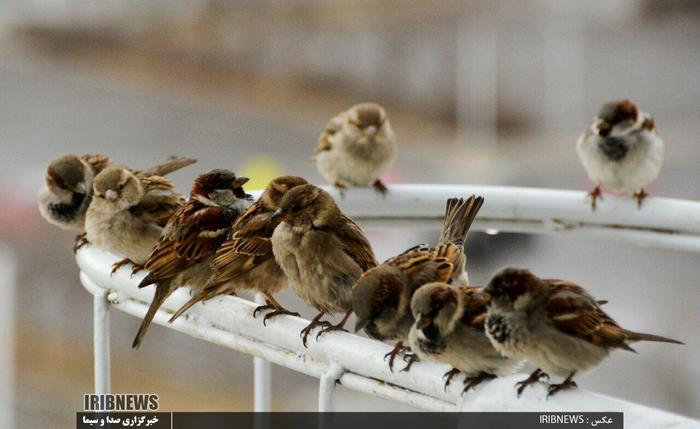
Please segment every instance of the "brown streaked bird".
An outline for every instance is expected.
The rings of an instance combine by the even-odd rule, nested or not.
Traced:
[[[303,342],[306,347],[308,335],[316,326],[323,326],[316,338],[326,332],[334,330],[341,330],[352,312],[352,286],[364,271],[378,265],[369,242],[358,225],[340,211],[332,196],[325,191],[313,185],[309,184],[295,187],[286,193],[273,217],[280,218],[281,222],[275,229],[272,236],[272,248],[275,259],[289,280],[289,286],[299,297],[319,312],[301,333]],[[342,321],[335,325],[320,319],[327,313],[345,313]]]
[[[48,222],[63,229],[78,231],[74,246],[74,252],[87,242],[84,231],[85,216],[92,199],[94,177],[111,164],[110,158],[102,155],[82,155],[66,154],[52,161],[47,168],[45,176],[45,187],[39,193],[38,200],[40,213]],[[189,158],[171,157],[162,164],[145,171],[149,174],[164,175],[191,164],[197,161]]]
[[[311,161],[315,163],[319,172],[329,184],[334,185],[342,191],[348,187],[366,187],[370,184],[382,193],[386,193],[387,189],[379,177],[386,172],[393,162],[397,153],[396,139],[385,110],[381,105],[374,103],[362,103],[353,106],[349,109],[340,113],[330,120],[319,138],[319,143]]]
[[[260,197],[235,223],[228,238],[217,251],[211,265],[213,274],[204,287],[176,312],[170,320],[172,322],[197,302],[205,301],[221,295],[227,295],[241,290],[252,289],[260,292],[266,297],[266,305],[256,308],[254,316],[260,311],[271,309],[274,310],[264,316],[263,324],[270,318],[280,314],[300,315],[283,308],[272,296],[287,285],[287,279],[274,258],[271,241],[272,233],[282,219],[272,219],[273,214],[279,207],[280,201],[288,191],[294,187],[307,184],[304,178],[293,176],[282,176],[273,180],[268,184]]]
[[[416,246],[364,273],[352,288],[353,309],[357,317],[355,331],[363,330],[372,338],[384,341],[393,340],[398,341],[394,349],[387,355],[391,370],[397,355],[406,350],[404,342],[413,323],[410,307],[411,298],[417,289],[427,283],[436,282],[444,282],[456,285],[468,285],[468,277],[465,269],[466,259],[464,252],[464,242],[470,228],[484,201],[482,197],[471,196],[467,199],[453,198],[447,200],[442,232],[435,247],[431,248],[425,245]],[[412,359],[404,370],[409,369],[414,360]]]
[[[484,290],[488,308],[485,331],[495,348],[505,355],[526,359],[538,367],[529,377],[516,385],[519,395],[529,385],[543,378],[549,380],[549,374],[565,377],[563,382],[549,386],[549,396],[561,390],[577,387],[574,377],[594,368],[614,349],[634,351],[629,344],[639,341],[653,341],[683,344],[676,340],[655,335],[631,331],[621,327],[601,309],[601,302],[597,301],[581,287],[568,281],[547,279],[541,279],[527,270],[509,267],[497,272]]]
[[[408,341],[411,349],[422,360],[439,362],[451,365],[454,369],[446,373],[445,390],[456,375],[460,373],[466,373],[463,393],[484,381],[514,372],[521,363],[521,359],[505,357],[494,348],[484,331],[484,326],[487,314],[487,308],[479,287],[454,287],[445,283],[430,283],[418,288],[411,301],[411,311],[415,322],[412,326],[408,335]]]
[[[143,267],[150,272],[139,284],[139,289],[155,283],[155,294],[132,345],[133,348],[138,348],[159,307],[179,286],[188,285],[196,290],[202,287],[211,276],[210,263],[216,251],[225,240],[234,222],[252,204],[252,197],[244,191],[243,186],[249,179],[245,177],[237,177],[232,171],[217,169],[199,176],[194,182],[189,199],[170,219],[163,230],[159,240]]]
[[[113,265],[112,273],[127,263],[133,264],[132,274],[143,268],[143,264],[147,261],[151,251],[159,239],[163,228],[171,217],[184,203],[184,199],[174,191],[172,183],[163,177],[132,171],[123,167],[109,166],[96,176],[93,184],[94,196],[86,214],[85,227],[88,241],[101,248],[124,255],[124,259]]]

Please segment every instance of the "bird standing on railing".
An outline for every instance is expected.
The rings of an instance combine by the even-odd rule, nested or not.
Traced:
[[[280,201],[291,188],[309,183],[304,178],[293,176],[283,176],[272,180],[266,187],[259,199],[237,220],[231,230],[229,238],[221,245],[211,263],[213,273],[205,285],[184,305],[170,319],[171,323],[197,302],[208,300],[220,295],[226,295],[242,290],[257,290],[265,296],[266,304],[255,309],[254,316],[260,311],[271,309],[274,310],[264,316],[263,323],[275,316],[283,314],[300,316],[299,314],[285,309],[272,296],[287,285],[286,277],[274,258],[271,239],[275,227],[282,221],[278,218],[273,220],[273,214],[279,207]]]
[[[447,363],[455,368],[446,373],[445,389],[454,377],[463,371],[467,376],[464,381],[464,392],[487,380],[514,372],[521,363],[522,359],[506,357],[494,348],[484,331],[487,309],[479,287],[454,287],[445,283],[431,283],[418,288],[411,301],[411,311],[415,322],[412,326],[408,335],[409,347],[423,360]]]
[[[601,302],[597,301],[578,285],[562,280],[541,279],[527,270],[508,267],[502,270],[495,275],[484,290],[488,308],[485,330],[494,347],[504,355],[526,359],[538,367],[527,379],[517,384],[518,396],[529,385],[542,379],[549,380],[549,373],[566,378],[563,382],[549,386],[549,396],[561,390],[578,387],[572,378],[596,366],[613,350],[618,348],[631,351],[630,343],[640,341],[656,341],[683,344],[676,340],[660,336],[630,331],[622,328],[601,309]]]
[[[319,143],[311,160],[317,167],[319,172],[329,184],[336,186],[341,192],[348,187],[366,187],[370,184],[382,193],[386,193],[387,189],[380,178],[388,169],[396,157],[397,147],[395,136],[384,108],[380,104],[370,103],[362,103],[353,106],[349,109],[340,113],[330,120],[319,138]]]
[[[234,222],[252,203],[252,196],[246,193],[242,187],[249,179],[245,177],[238,177],[230,170],[213,170],[196,178],[189,199],[170,219],[164,229],[157,244],[150,254],[144,266],[150,273],[139,283],[139,289],[155,283],[155,295],[145,316],[133,343],[133,348],[138,348],[159,307],[177,288],[186,284],[196,290],[204,285],[211,275],[210,263],[216,251],[225,240]]]
[[[468,277],[465,267],[464,241],[472,224],[484,201],[482,197],[472,196],[468,199],[454,198],[448,199],[443,224],[443,229],[436,246],[431,248],[426,245],[421,245],[411,248],[363,274],[353,287],[353,309],[357,317],[355,331],[363,330],[372,338],[384,341],[391,340],[398,340],[394,350],[387,355],[391,370],[397,355],[405,350],[404,342],[414,321],[410,310],[411,298],[415,291],[426,283],[443,282],[459,285],[469,285]],[[413,361],[411,360],[405,369],[409,369]]]
[[[86,243],[84,231],[85,216],[93,195],[93,182],[96,175],[111,164],[110,158],[102,155],[86,155],[82,156],[67,154],[52,161],[47,168],[45,176],[45,188],[40,191],[38,199],[40,213],[48,222],[63,229],[79,231],[81,233],[75,238],[74,251]],[[162,176],[196,162],[196,160],[187,158],[172,157],[163,163],[145,171],[149,174],[153,174]]]
[[[641,112],[629,99],[607,103],[602,107],[590,126],[577,141],[577,151],[580,159],[590,178],[597,185],[589,194],[592,200],[591,206],[595,211],[597,199],[602,197],[601,186],[614,192],[633,194],[640,209],[644,198],[649,195],[643,189],[658,177],[663,161],[664,145],[656,130],[653,118],[647,113]]]
[[[272,219],[281,219],[281,223],[275,228],[272,237],[272,248],[275,259],[287,277],[292,290],[307,303],[319,311],[312,321],[301,333],[303,342],[306,347],[308,335],[316,326],[324,326],[316,337],[333,330],[341,330],[352,312],[351,289],[356,280],[365,271],[377,265],[375,257],[369,242],[358,225],[340,211],[332,196],[318,187],[309,184],[295,187],[286,193]],[[320,319],[327,313],[345,313],[341,322],[335,325]]]

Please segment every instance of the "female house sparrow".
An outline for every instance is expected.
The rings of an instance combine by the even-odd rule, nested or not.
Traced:
[[[640,209],[643,199],[648,195],[643,188],[658,177],[662,164],[664,152],[664,143],[657,134],[653,118],[649,114],[642,112],[629,100],[609,102],[603,106],[591,125],[577,141],[577,151],[580,159],[590,178],[597,185],[589,194],[592,199],[592,210],[596,209],[596,200],[602,196],[601,186],[614,192],[633,194]]]
[[[245,177],[237,177],[233,172],[226,170],[213,170],[198,177],[193,184],[190,197],[186,203],[175,212],[163,230],[159,240],[143,267],[150,272],[139,284],[139,288],[154,284],[156,289],[154,297],[131,347],[138,348],[159,307],[179,287],[187,284],[196,289],[203,286],[212,273],[209,266],[215,252],[225,240],[233,223],[252,204],[252,197],[244,192],[242,185],[249,180]]]
[[[163,228],[169,219],[184,202],[183,198],[174,191],[172,183],[163,177],[132,171],[122,167],[109,166],[96,176],[93,185],[94,197],[86,213],[85,228],[88,240],[99,247],[126,255],[125,259],[113,265],[113,273],[121,266],[131,262],[134,266],[132,273],[137,272],[148,259],[151,251],[159,239]]]
[[[369,270],[358,279],[352,290],[353,309],[357,317],[356,331],[363,329],[372,338],[384,341],[391,340],[399,340],[394,350],[387,355],[391,369],[397,355],[405,349],[403,344],[413,323],[410,307],[411,298],[416,290],[427,283],[440,282],[463,285],[468,285],[468,278],[465,268],[464,242],[470,227],[484,201],[482,197],[472,196],[468,199],[452,198],[447,201],[442,232],[435,247],[431,248],[424,245],[416,246],[395,257],[389,259],[377,267]]]
[[[358,225],[348,217],[341,213],[331,195],[316,186],[308,184],[295,187],[287,192],[273,216],[273,220],[279,218],[282,222],[275,228],[271,239],[273,252],[275,259],[287,277],[292,290],[308,304],[317,309],[319,313],[301,333],[304,345],[310,332],[317,326],[324,326],[317,336],[332,330],[341,330],[352,312],[351,287],[364,271],[378,265],[369,242]],[[346,313],[338,325],[332,325],[326,321],[319,321],[325,313]]]
[[[541,279],[527,270],[508,267],[502,270],[495,275],[484,291],[488,304],[488,313],[485,330],[494,347],[504,355],[524,358],[539,367],[530,377],[516,385],[519,395],[526,386],[544,378],[548,379],[550,373],[567,378],[562,383],[549,386],[549,396],[563,389],[578,387],[572,377],[594,368],[614,349],[619,348],[634,351],[629,344],[638,341],[656,341],[683,344],[678,341],[660,336],[630,331],[621,327],[601,309],[601,305],[580,286],[566,281]]]
[[[484,331],[487,310],[485,301],[481,295],[481,289],[477,287],[454,287],[444,283],[430,283],[418,289],[411,300],[411,311],[415,322],[412,326],[408,335],[408,339],[411,349],[423,360],[428,360],[450,364],[455,368],[445,374],[446,379],[445,388],[450,384],[452,378],[461,371],[468,375],[464,382],[464,392],[485,380],[512,373],[520,364],[519,359],[505,357],[494,348]]]
[[[45,176],[45,188],[40,191],[38,199],[40,213],[48,222],[64,229],[82,232],[76,238],[74,251],[86,243],[84,232],[85,215],[92,199],[94,177],[111,164],[111,160],[107,157],[100,155],[88,155],[80,156],[69,154],[60,157],[52,161],[47,168]],[[175,157],[171,157],[163,163],[146,170],[147,174],[164,175],[196,162],[194,159]]]
[[[384,174],[396,157],[397,147],[395,136],[383,107],[374,103],[362,103],[353,106],[348,110],[340,113],[330,120],[319,138],[319,142],[312,160],[326,181],[342,190],[350,186],[365,187],[370,184],[384,194],[388,189],[380,180],[380,176]]]
[[[275,310],[266,315],[263,322],[272,317],[282,314],[300,315],[285,309],[274,299],[273,295],[285,286],[287,281],[272,252],[271,236],[276,226],[280,223],[281,219],[272,219],[273,214],[279,207],[280,202],[289,189],[308,183],[304,178],[293,176],[282,176],[273,180],[268,184],[260,197],[235,223],[231,229],[229,238],[221,245],[211,263],[212,275],[203,288],[199,291],[172,316],[171,323],[197,302],[208,300],[220,295],[227,295],[240,290],[253,289],[262,292],[265,296],[267,304],[256,309],[254,315],[259,311],[270,309]]]

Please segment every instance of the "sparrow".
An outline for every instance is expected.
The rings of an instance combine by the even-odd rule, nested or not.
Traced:
[[[324,326],[316,337],[333,330],[341,330],[352,312],[352,285],[365,271],[376,266],[377,262],[369,242],[360,228],[354,221],[341,212],[330,194],[314,185],[308,184],[294,187],[285,194],[272,218],[282,220],[274,230],[271,239],[274,258],[288,279],[290,287],[302,300],[319,311],[309,325],[300,332],[304,346],[311,331],[318,326]],[[327,313],[345,313],[342,321],[335,325],[320,319]]]
[[[415,321],[411,327],[408,336],[410,348],[423,360],[447,363],[455,368],[445,374],[447,389],[453,377],[462,372],[466,373],[463,393],[486,380],[513,373],[522,362],[518,359],[504,356],[494,348],[484,331],[487,309],[479,287],[455,287],[445,283],[436,282],[424,285],[415,292],[411,300],[411,313]]]
[[[47,168],[45,175],[45,186],[39,193],[38,200],[39,210],[42,216],[50,223],[63,229],[79,231],[74,244],[74,252],[86,243],[84,231],[85,214],[92,200],[94,177],[111,164],[110,158],[102,155],[80,155],[66,154],[52,161]],[[171,157],[165,162],[145,171],[150,174],[164,175],[197,161],[187,158]]]
[[[640,209],[644,199],[649,195],[643,189],[658,177],[664,157],[664,143],[658,135],[653,118],[648,113],[642,112],[628,99],[606,103],[602,107],[590,126],[580,137],[577,143],[577,153],[595,187],[589,194],[592,200],[591,207],[595,211],[597,198],[602,198],[601,187],[617,193],[632,193]]]
[[[624,329],[602,310],[601,305],[606,301],[598,302],[580,286],[564,280],[540,279],[528,270],[508,267],[495,274],[483,292],[489,308],[484,330],[495,348],[504,355],[526,359],[538,367],[529,377],[516,385],[518,396],[529,385],[541,379],[549,380],[549,374],[565,377],[563,382],[549,386],[549,396],[562,390],[578,387],[573,378],[595,367],[614,349],[634,350],[629,344],[639,341],[653,341],[684,344],[674,339]]]
[[[352,291],[352,306],[357,318],[355,331],[364,330],[369,337],[383,341],[397,340],[396,347],[384,357],[389,358],[389,366],[393,371],[393,364],[397,355],[406,350],[404,342],[414,321],[410,309],[411,298],[416,290],[427,283],[436,282],[443,282],[455,285],[468,285],[469,281],[465,266],[464,242],[471,226],[484,201],[482,197],[471,196],[467,199],[451,198],[447,200],[442,232],[435,247],[421,245],[411,248],[363,274],[354,285]],[[410,369],[414,356],[408,355],[409,363],[405,370]]]
[[[349,109],[340,113],[329,121],[320,136],[318,145],[311,161],[315,163],[320,174],[328,183],[337,187],[342,191],[348,187],[366,187],[370,184],[384,195],[388,190],[379,177],[386,172],[395,159],[397,152],[396,139],[385,110],[381,105],[374,103],[362,103],[353,106]]]
[[[174,191],[172,183],[163,177],[140,172],[117,166],[108,166],[95,177],[93,187],[93,199],[86,213],[85,224],[86,238],[93,244],[106,250],[122,254],[126,258],[113,265],[112,274],[120,267],[131,262],[133,266],[132,274],[142,269],[170,217],[183,205],[184,199]]]
[[[139,347],[158,309],[163,303],[177,288],[186,284],[196,290],[204,285],[211,275],[210,264],[216,251],[225,240],[234,222],[252,203],[252,196],[246,193],[242,187],[249,179],[245,177],[237,177],[232,171],[216,169],[197,177],[193,184],[189,198],[186,203],[175,212],[162,231],[158,242],[143,267],[150,272],[138,285],[139,289],[155,283],[155,294],[132,345],[135,349]]]
[[[255,309],[254,316],[260,311],[271,309],[274,310],[264,316],[263,323],[277,315],[286,314],[299,316],[299,313],[288,311],[272,296],[287,285],[287,279],[273,256],[271,239],[274,229],[282,221],[279,217],[273,220],[273,214],[279,207],[280,201],[288,191],[294,187],[307,184],[304,178],[293,176],[281,176],[269,182],[259,199],[235,222],[227,239],[216,252],[210,266],[213,273],[204,286],[169,319],[171,323],[197,302],[209,300],[217,296],[231,294],[240,290],[251,289],[259,291],[265,296],[266,304]]]

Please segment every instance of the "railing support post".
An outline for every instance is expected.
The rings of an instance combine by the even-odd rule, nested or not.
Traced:
[[[110,326],[109,303],[107,299],[107,290],[103,294],[94,294],[94,330],[93,334],[94,348],[94,360],[95,394],[107,394],[111,392],[111,374],[110,351]]]
[[[254,408],[255,412],[271,412],[271,362],[259,357],[254,357]],[[264,297],[260,294],[256,294],[255,299],[256,303],[261,304],[265,303]]]
[[[333,360],[326,371],[321,375],[319,385],[319,405],[318,403],[319,412],[334,412],[334,396],[336,383],[345,371],[345,369]]]

